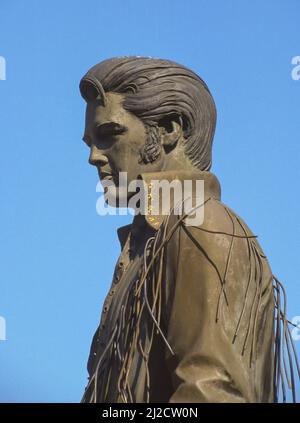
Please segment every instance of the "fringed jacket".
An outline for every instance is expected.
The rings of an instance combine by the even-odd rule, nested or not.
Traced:
[[[192,173],[182,172],[168,172],[163,174],[164,179],[191,179],[204,180],[204,219],[201,225],[186,225],[185,216],[176,215],[171,209],[169,215],[136,215],[132,224],[118,230],[122,251],[116,266],[111,287],[104,302],[100,324],[93,338],[88,364],[89,379],[82,402],[202,403],[207,402],[273,402],[278,400],[278,390],[282,380],[282,342],[292,341],[280,303],[281,284],[272,274],[268,261],[255,236],[242,219],[221,201],[219,182],[212,172],[199,172]],[[150,180],[161,178],[161,173],[141,175],[150,188]]]

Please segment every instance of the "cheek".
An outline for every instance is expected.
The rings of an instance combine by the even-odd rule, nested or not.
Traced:
[[[145,143],[144,142],[143,137],[138,134],[133,133],[131,138],[127,140],[128,146],[131,153],[132,154],[137,155],[141,152],[143,148]]]
[[[129,124],[125,125],[130,128],[125,134],[121,136],[111,148],[109,152],[109,157],[111,165],[116,172],[128,172],[128,179],[135,179],[137,174],[141,172],[141,167],[140,163],[141,153],[143,149],[145,142],[144,138],[145,136],[145,132],[143,127],[140,127],[135,124],[130,125]]]
[[[115,155],[120,156],[120,157],[129,161],[136,162],[138,161],[143,147],[143,143],[141,141],[141,137],[136,136],[139,134],[131,133],[133,134],[127,134],[126,137],[122,137],[122,138],[114,147],[114,151]]]
[[[126,135],[127,141],[133,153],[140,153],[142,150],[145,144],[146,140],[146,132],[144,127],[141,122],[137,122],[135,121],[131,123],[130,130],[129,130]]]
[[[114,147],[110,151],[110,155],[109,153],[111,164],[118,172],[122,171],[126,171],[131,174],[132,169],[137,167],[140,156],[140,153],[137,145],[131,142],[127,139],[122,139],[114,145]]]

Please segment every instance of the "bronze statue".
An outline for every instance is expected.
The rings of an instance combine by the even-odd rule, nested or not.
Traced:
[[[239,216],[221,201],[220,183],[211,171],[211,152],[216,120],[215,104],[208,88],[202,79],[189,69],[172,61],[140,57],[123,57],[105,60],[91,68],[80,82],[80,91],[87,104],[84,140],[90,149],[90,163],[96,166],[101,180],[113,182],[117,188],[115,196],[118,204],[125,191],[118,190],[120,172],[126,172],[128,181],[142,180],[147,189],[149,202],[146,214],[136,213],[132,223],[117,230],[122,250],[116,265],[111,287],[104,302],[101,320],[92,342],[88,365],[89,379],[82,402],[277,402],[282,388],[285,397],[285,377],[283,367],[283,350],[287,348],[291,367],[292,341],[283,304],[283,287],[273,275],[266,257],[255,236]],[[205,218],[201,224],[186,224],[188,213],[176,214],[174,201],[170,206],[168,213],[152,213],[152,204],[158,199],[151,196],[152,180],[163,180],[171,181],[204,181],[203,209]],[[291,368],[291,388],[295,400],[295,380]],[[128,201],[135,194],[125,189]]]

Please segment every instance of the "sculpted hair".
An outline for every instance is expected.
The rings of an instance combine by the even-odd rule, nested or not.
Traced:
[[[216,110],[213,98],[205,82],[192,71],[185,67],[172,61],[152,58],[132,56],[134,57],[119,57],[106,60],[92,67],[80,82],[80,90],[83,97],[87,102],[101,96],[105,103],[105,92],[125,93],[124,108],[143,120],[144,124],[150,127],[165,126],[167,121],[176,120],[182,124],[185,141],[185,152],[194,166],[202,170],[209,170],[211,166],[212,143],[216,124]]]

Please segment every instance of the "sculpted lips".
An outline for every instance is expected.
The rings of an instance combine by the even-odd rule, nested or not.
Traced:
[[[105,172],[100,172],[100,179],[103,180],[112,180],[113,178],[112,174]]]
[[[117,185],[118,181],[118,179],[114,173],[111,169],[104,170],[102,167],[102,169],[98,168],[98,172],[100,180],[102,181],[106,180],[110,180],[114,182],[115,185]]]

